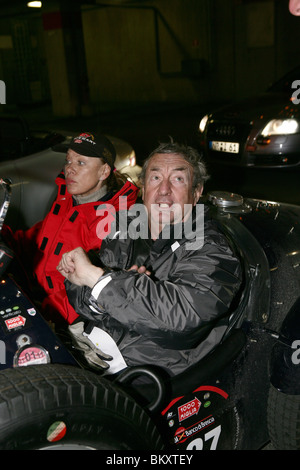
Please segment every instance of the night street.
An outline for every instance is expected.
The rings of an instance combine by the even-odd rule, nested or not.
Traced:
[[[135,109],[103,113],[91,118],[62,119],[43,123],[43,127],[48,127],[78,131],[96,129],[106,133],[126,140],[134,147],[138,163],[141,164],[148,154],[161,142],[168,140],[169,136],[178,141],[199,148],[199,138],[198,127],[201,117],[212,109],[214,105],[201,106],[176,106],[142,107]],[[299,178],[300,169],[277,169],[235,168],[230,166],[212,165],[207,162],[211,177],[206,186],[206,191],[213,190],[224,190],[238,193],[245,197],[251,197],[295,204],[300,204]],[[37,127],[43,120],[42,115],[36,116],[31,114],[30,122]]]
[[[101,450],[104,464],[190,464],[203,457],[199,450],[300,450],[300,64],[300,0],[46,0],[40,1],[0,0],[0,277],[0,450]]]
[[[201,118],[206,112],[207,108],[185,107],[177,109],[162,111],[158,113],[141,114],[137,115],[133,114],[119,119],[117,115],[103,124],[104,130],[127,140],[132,144],[136,151],[138,161],[142,160],[148,152],[155,148],[158,142],[167,139],[170,135],[176,140],[193,146],[197,148],[199,144],[198,126]],[[207,161],[211,177],[206,186],[206,191],[211,189],[218,190],[225,190],[239,193],[245,197],[252,197],[296,204],[300,204],[299,178],[300,168],[296,169],[259,169],[251,168],[245,169],[228,166],[210,165]]]

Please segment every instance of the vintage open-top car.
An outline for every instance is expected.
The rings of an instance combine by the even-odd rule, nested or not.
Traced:
[[[212,214],[221,225],[240,257],[244,275],[242,289],[233,310],[228,312],[229,326],[221,343],[197,364],[176,377],[170,377],[151,361],[143,367],[126,368],[118,374],[110,375],[84,367],[64,331],[54,332],[42,316],[29,293],[24,294],[21,283],[16,283],[16,271],[11,251],[5,244],[1,243],[0,324],[0,449],[79,449],[175,451],[210,449],[261,449],[269,440],[276,449],[300,449],[300,289],[300,208],[296,206],[243,198],[231,193],[213,192],[203,197],[200,202],[210,205]],[[2,223],[8,208],[10,187],[8,181],[0,180],[5,195],[1,210]]]

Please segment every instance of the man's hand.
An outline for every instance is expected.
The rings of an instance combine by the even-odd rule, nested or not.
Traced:
[[[137,265],[133,265],[128,271],[134,270],[141,274],[145,273],[146,275],[150,276],[151,274],[151,272],[144,266],[142,266],[138,267]]]
[[[87,286],[93,288],[99,278],[103,275],[104,271],[99,267],[94,266],[90,261],[88,257],[82,248],[78,247],[71,251],[63,254],[62,258],[57,268],[60,273],[71,282],[79,286]]]

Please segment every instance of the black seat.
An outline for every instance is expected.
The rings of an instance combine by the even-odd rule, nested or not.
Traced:
[[[212,377],[217,375],[236,358],[244,346],[246,341],[246,336],[242,329],[233,329],[226,339],[215,348],[214,351],[189,368],[184,372],[171,378],[166,372],[155,366],[144,366],[129,367],[115,377],[113,381],[120,384],[144,406],[153,413],[160,412],[167,401],[174,397],[184,395],[188,392],[197,388],[200,383],[204,383]]]

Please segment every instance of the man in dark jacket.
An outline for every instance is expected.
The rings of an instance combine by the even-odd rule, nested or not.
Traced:
[[[125,232],[121,222],[118,231],[103,241],[99,256],[103,267],[93,265],[81,247],[64,255],[58,267],[61,273],[68,279],[67,290],[70,302],[83,319],[91,320],[95,326],[89,334],[82,332],[82,323],[76,333],[79,344],[89,347],[90,341],[117,360],[117,366],[111,360],[110,371],[114,372],[130,365],[158,364],[172,375],[180,373],[203,357],[219,343],[227,327],[230,308],[241,282],[241,271],[240,264],[224,235],[209,215],[209,209],[198,203],[207,176],[205,167],[198,154],[194,149],[173,143],[160,145],[148,158],[141,174],[143,206],[146,210],[148,231],[143,230],[143,223],[134,223],[143,218],[128,219]]]

